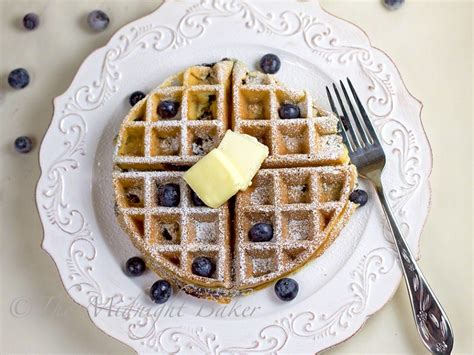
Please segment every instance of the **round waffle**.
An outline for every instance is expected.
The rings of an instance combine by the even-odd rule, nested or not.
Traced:
[[[315,106],[309,94],[287,89],[271,75],[248,71],[244,64],[227,59],[214,64],[194,66],[166,80],[163,84],[134,106],[123,122],[117,141],[114,157],[115,170],[113,178],[118,220],[144,257],[149,268],[184,291],[197,297],[227,302],[234,296],[251,292],[297,270],[310,260],[322,254],[337,236],[356,207],[348,198],[354,188],[357,176],[356,168],[349,163],[347,151],[337,131],[337,118]],[[252,186],[219,208],[215,209],[194,205],[191,190],[182,178],[183,172],[219,143],[227,128],[254,136],[269,147],[270,154],[253,180]],[[164,184],[175,184],[179,190],[179,204],[175,207],[163,207],[158,204],[158,192]],[[261,222],[273,224],[273,239],[267,242],[253,242],[247,237],[251,226]],[[214,273],[209,277],[196,276],[191,269],[192,260],[200,256],[209,257],[216,266]],[[180,103],[177,115],[170,120],[159,116],[157,108],[162,100],[172,100]],[[286,120],[278,118],[278,106],[284,103],[294,103],[300,107],[301,118]]]

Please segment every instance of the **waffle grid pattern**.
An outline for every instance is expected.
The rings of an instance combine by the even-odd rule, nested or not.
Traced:
[[[250,134],[269,147],[270,155],[264,162],[263,167],[282,167],[332,165],[347,162],[347,153],[338,132],[338,121],[336,117],[315,107],[308,91],[294,91],[284,87],[271,76],[262,74],[248,73],[241,64],[237,63],[234,70],[233,79],[233,128],[235,132]],[[296,104],[300,110],[300,118],[292,119],[280,119],[277,108],[286,103]]]
[[[217,63],[213,68],[201,66],[193,67],[180,74],[168,79],[165,84],[155,90],[134,106],[122,124],[118,138],[118,142],[114,156],[114,162],[122,168],[144,170],[152,168],[158,169],[168,166],[191,166],[218,144],[228,128],[227,115],[230,90],[230,75],[233,63],[229,61]],[[179,102],[179,110],[174,118],[161,118],[158,113],[158,106],[160,101],[169,100]]]
[[[237,196],[236,205],[236,257],[239,287],[255,286],[272,280],[301,266],[309,256],[315,253],[325,242],[333,225],[339,221],[339,216],[346,207],[348,196],[353,187],[355,172],[351,166],[334,168],[323,167],[291,169],[274,169],[262,170],[257,174],[251,187]],[[248,236],[250,228],[257,222],[267,222],[273,224],[274,236],[269,242],[251,242]]]
[[[153,257],[161,258],[163,265],[183,279],[191,279],[198,284],[210,286],[229,286],[231,265],[229,251],[225,246],[229,245],[229,216],[227,204],[215,210],[207,207],[197,207],[192,202],[190,189],[182,178],[183,172],[116,172],[114,176],[115,191],[120,191],[117,201],[119,213],[123,218],[126,230],[133,236],[134,242],[139,244],[140,249],[147,248]],[[180,195],[180,204],[176,207],[164,207],[158,205],[157,196],[158,187],[170,183],[179,185]],[[191,263],[196,256],[209,256],[216,264],[216,270],[212,278],[204,278],[191,273]],[[130,193],[137,197],[131,199],[134,203],[130,202]]]
[[[149,267],[185,291],[198,297],[227,302],[235,295],[250,292],[300,268],[309,260],[321,254],[337,236],[356,206],[347,200],[354,186],[357,174],[354,166],[349,164],[347,151],[338,132],[338,119],[315,106],[308,92],[286,89],[274,76],[250,71],[241,62],[223,61],[211,66],[195,66],[166,80],[162,85],[133,107],[121,126],[113,161],[117,168],[113,176],[118,219],[146,260]],[[218,209],[193,206],[190,189],[182,178],[185,170],[218,144],[229,127],[237,132],[252,135],[268,146],[271,153],[253,180],[252,186]],[[176,207],[158,207],[158,187],[169,183],[180,185],[180,204]],[[248,235],[252,224],[270,222],[274,231],[272,240],[268,242],[250,242]],[[199,256],[209,257],[216,264],[216,272],[209,278],[197,276],[191,270],[192,261]],[[163,99],[181,102],[176,118],[168,119],[159,118],[157,107]],[[298,104],[302,118],[284,120],[279,118],[278,109],[282,103]]]

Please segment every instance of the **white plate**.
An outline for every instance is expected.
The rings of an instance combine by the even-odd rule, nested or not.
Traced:
[[[128,95],[135,90],[149,91],[169,75],[193,64],[217,60],[223,57],[238,57],[253,66],[264,53],[273,52],[282,58],[282,70],[278,75],[282,81],[296,88],[308,88],[322,105],[327,107],[324,87],[334,81],[350,77],[368,108],[387,155],[387,164],[383,179],[390,203],[412,249],[417,253],[420,234],[429,209],[430,191],[428,178],[431,170],[431,151],[420,121],[421,103],[411,96],[405,87],[395,66],[385,54],[371,46],[365,34],[355,26],[325,13],[315,1],[211,1],[168,1],[154,13],[126,26],[116,33],[107,45],[91,54],[82,65],[68,90],[54,101],[54,116],[41,148],[40,159],[42,174],[37,187],[37,202],[44,229],[43,247],[54,259],[66,289],[75,301],[86,307],[93,322],[105,332],[140,352],[176,353],[180,351],[218,354],[239,352],[282,353],[318,352],[342,341],[354,334],[370,316],[387,302],[398,286],[401,274],[386,223],[372,189],[366,183],[360,182],[370,193],[370,203],[358,210],[340,236],[324,255],[294,275],[300,285],[300,295],[289,304],[277,301],[271,286],[248,297],[239,297],[226,307],[180,294],[163,306],[154,305],[147,296],[147,289],[157,277],[150,272],[141,278],[130,279],[121,271],[124,261],[137,253],[114,219],[111,168],[113,139],[124,116],[129,109]]]

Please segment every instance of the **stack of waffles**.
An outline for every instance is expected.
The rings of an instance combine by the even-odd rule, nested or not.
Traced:
[[[152,270],[186,292],[197,297],[227,302],[236,295],[249,293],[299,269],[310,260],[322,254],[337,236],[356,207],[348,198],[355,186],[357,175],[355,167],[349,163],[347,150],[338,134],[337,118],[316,106],[308,92],[291,90],[283,86],[274,76],[249,71],[243,63],[226,59],[217,63],[194,66],[166,80],[163,84],[134,106],[124,120],[116,143],[113,180],[119,221]],[[195,195],[183,179],[184,172],[204,155],[218,145],[227,129],[253,136],[269,148],[270,153],[248,189],[218,208],[213,209],[196,202]],[[248,231],[257,223],[267,223],[273,226],[273,238],[266,242],[251,242]],[[215,266],[213,274],[209,278],[194,274],[191,266],[194,259],[202,256],[209,258]],[[160,205],[159,195],[165,186],[172,184],[178,190],[179,203],[171,207]],[[294,119],[281,119],[278,114],[279,105],[289,103],[298,105],[302,117]],[[158,106],[164,100],[179,103],[176,115],[171,118],[160,117]]]

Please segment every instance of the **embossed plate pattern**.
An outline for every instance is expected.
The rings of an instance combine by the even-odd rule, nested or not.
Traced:
[[[323,256],[294,275],[300,285],[300,295],[292,302],[283,304],[277,300],[271,287],[223,306],[178,294],[163,306],[154,305],[147,296],[147,289],[156,278],[151,272],[138,279],[127,278],[121,270],[125,260],[136,253],[126,236],[115,223],[111,182],[112,141],[128,108],[127,95],[136,90],[150,90],[170,74],[192,64],[235,56],[252,66],[266,52],[275,52],[284,60],[279,79],[296,88],[308,88],[319,103],[327,107],[323,88],[331,82],[348,77],[355,83],[368,108],[386,152],[388,161],[383,179],[390,203],[413,250],[417,251],[420,234],[429,209],[430,192],[428,179],[431,169],[431,151],[420,121],[421,105],[406,89],[395,66],[385,54],[371,46],[365,34],[355,26],[325,13],[316,1],[203,1],[167,2],[152,14],[126,26],[116,33],[107,45],[93,53],[82,65],[69,89],[54,101],[54,116],[41,148],[40,161],[42,172],[37,189],[37,203],[44,228],[43,247],[55,261],[66,289],[76,302],[86,307],[93,322],[106,333],[127,344],[138,352],[177,353],[181,351],[218,354],[237,353],[285,353],[318,352],[347,339],[361,327],[367,318],[386,303],[397,288],[401,276],[391,238],[372,189],[361,180],[361,185],[370,191],[370,203],[356,213],[335,243]]]

